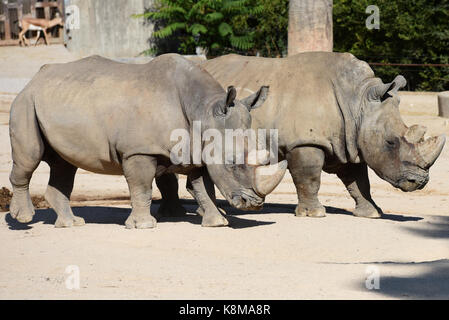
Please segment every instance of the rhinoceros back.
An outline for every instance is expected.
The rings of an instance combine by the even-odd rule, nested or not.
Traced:
[[[132,65],[119,63],[96,56],[70,63],[46,66],[37,74],[24,93],[32,96],[35,110],[41,132],[50,146],[65,159],[76,166],[93,172],[109,174],[121,174],[121,158],[135,154],[153,154],[169,156],[170,144],[170,127],[182,128],[185,124],[172,75],[176,70],[176,57],[165,57],[144,65]]]
[[[329,155],[336,156],[341,162],[356,161],[356,155],[352,155],[354,147],[355,123],[354,119],[360,114],[361,85],[367,79],[373,78],[374,74],[368,64],[357,59],[351,54],[316,52],[299,54],[288,58],[277,59],[229,55],[211,60],[204,63],[205,68],[224,86],[233,81],[240,89],[238,98],[243,98],[256,89],[259,84],[270,85],[270,95],[263,107],[252,112],[253,124],[254,128],[275,128],[279,130],[279,147],[287,151],[302,145],[313,145],[323,148]]]

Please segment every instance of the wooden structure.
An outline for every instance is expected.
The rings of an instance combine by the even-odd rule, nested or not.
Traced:
[[[65,17],[64,10],[64,0],[0,0],[0,46],[9,45],[18,45],[19,41],[18,37],[20,30],[18,21],[20,21],[23,16],[31,16],[37,18],[51,19],[55,16],[56,12],[60,13],[61,17]],[[63,29],[56,27],[49,33],[50,43],[63,43]],[[32,31],[29,31],[26,36],[29,38]],[[34,37],[35,33],[31,36]]]

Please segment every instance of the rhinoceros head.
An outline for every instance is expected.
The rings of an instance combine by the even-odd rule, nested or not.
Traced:
[[[257,151],[256,161],[248,161],[249,156],[254,150],[251,153],[246,142],[240,151],[243,151],[244,159],[243,163],[224,162],[219,164],[213,163],[206,163],[208,171],[214,183],[216,184],[220,191],[233,206],[245,210],[260,209],[264,201],[264,197],[272,191],[281,181],[285,173],[287,166],[286,160],[268,166],[269,154],[266,150],[261,150]],[[268,94],[268,87],[261,87],[259,91],[252,95],[242,100],[236,100],[236,89],[231,86],[228,89],[225,97],[215,101],[212,106],[213,116],[208,126],[218,130],[222,133],[222,137],[226,137],[226,130],[239,130],[244,131],[251,128],[251,120],[250,111],[261,106],[267,98]],[[224,147],[221,154],[224,160],[226,157],[226,151]],[[222,144],[227,144],[224,140]]]
[[[442,151],[445,141],[444,135],[423,139],[427,128],[417,125],[407,127],[402,120],[399,111],[399,99],[397,91],[406,85],[405,77],[397,76],[393,82],[387,84],[377,83],[367,88],[358,139],[358,147],[366,163],[382,178],[403,191],[412,191],[423,188],[429,180],[429,170]]]

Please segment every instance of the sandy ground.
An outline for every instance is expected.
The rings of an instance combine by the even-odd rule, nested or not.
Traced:
[[[165,219],[153,230],[125,230],[124,222],[130,212],[127,187],[123,177],[101,176],[82,171],[77,174],[73,196],[74,213],[86,219],[86,226],[68,229],[54,229],[55,213],[48,209],[37,210],[35,218],[29,225],[19,225],[7,213],[0,213],[0,299],[111,299],[330,299],[449,298],[449,173],[448,169],[449,149],[448,144],[431,171],[431,180],[424,190],[406,194],[397,190],[370,172],[373,197],[386,214],[383,219],[371,220],[353,217],[350,212],[355,205],[336,176],[323,174],[320,199],[327,209],[327,217],[320,219],[293,217],[296,200],[295,189],[289,174],[269,197],[262,212],[246,213],[231,209],[223,200],[219,203],[228,213],[231,227],[214,229],[201,228],[199,217],[192,214],[182,219]],[[401,111],[407,124],[419,123],[427,126],[430,133],[449,133],[449,121],[436,116],[436,94],[422,94],[402,93]],[[8,110],[15,93],[4,91],[0,96],[0,186],[11,188],[8,178],[11,163],[8,130]],[[33,195],[43,195],[48,177],[48,166],[42,163],[32,178],[31,191]],[[28,78],[27,70],[14,72],[5,52],[0,49],[0,78]],[[78,266],[81,287],[77,290],[67,290],[66,281],[73,273],[66,273],[68,266]],[[182,177],[180,193],[189,212],[195,212],[197,206],[186,191]],[[67,61],[74,58],[60,48],[48,54],[52,60]],[[381,288],[369,290],[366,284],[377,274]],[[29,65],[29,69],[37,70],[44,57]],[[156,200],[151,211],[157,210],[159,204]],[[154,198],[159,199],[160,193],[155,189]]]

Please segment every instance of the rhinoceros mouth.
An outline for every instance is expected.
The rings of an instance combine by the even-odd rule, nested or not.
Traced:
[[[420,169],[416,170],[407,170],[401,174],[400,178],[397,181],[395,186],[405,192],[409,192],[423,189],[429,181],[429,175],[427,170]]]
[[[256,194],[256,192],[250,189],[242,189],[232,193],[232,197],[231,202],[233,206],[239,209],[248,211],[251,210],[259,210],[263,207],[264,198],[263,198]]]
[[[429,179],[428,175],[424,177],[420,175],[409,175],[406,177],[404,177],[399,180],[397,184],[399,189],[400,189],[405,192],[409,192],[417,190],[421,190],[425,187],[429,180]]]

